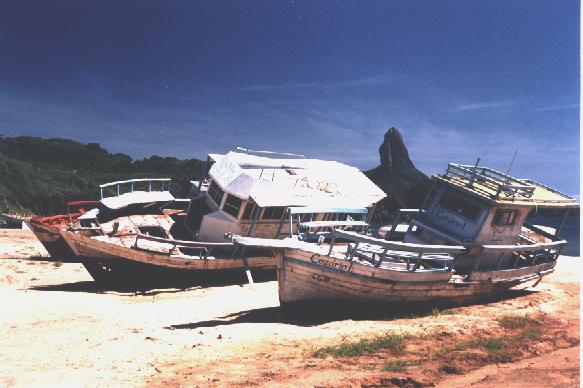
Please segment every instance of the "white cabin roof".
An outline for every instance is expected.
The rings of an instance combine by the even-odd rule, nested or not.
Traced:
[[[144,204],[148,203],[172,201],[175,199],[169,191],[153,191],[149,192],[143,191],[134,191],[115,196],[104,198],[100,202],[110,209],[116,210],[133,204]]]
[[[82,215],[78,217],[78,220],[91,220],[96,219],[99,213],[99,209],[98,208],[94,208],[86,212]]]
[[[273,206],[316,206],[339,207],[368,207],[386,196],[385,193],[356,168],[338,162],[313,159],[293,159],[271,158],[230,151],[227,155],[212,154],[208,156],[216,161],[208,173],[215,180],[224,191],[245,200],[250,198],[262,207]]]

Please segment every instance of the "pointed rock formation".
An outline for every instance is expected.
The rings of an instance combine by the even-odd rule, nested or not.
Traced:
[[[422,174],[419,170],[417,170],[410,159],[409,154],[402,137],[398,129],[391,127],[384,136],[384,140],[379,148],[380,162],[379,168],[385,176],[403,176],[411,174],[417,175]]]
[[[382,201],[375,212],[375,222],[381,222],[388,221],[390,213],[399,208],[417,208],[421,205],[429,186],[430,179],[415,167],[409,156],[409,154],[402,137],[398,129],[391,127],[384,136],[384,140],[379,148],[380,162],[379,166],[364,173],[387,194],[389,196]]]

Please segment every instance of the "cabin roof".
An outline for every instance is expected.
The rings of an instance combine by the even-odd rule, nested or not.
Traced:
[[[385,193],[356,168],[338,162],[301,158],[279,158],[253,155],[237,152],[230,152],[225,155],[212,154],[208,156],[216,161],[209,172],[210,176],[227,192],[242,199],[250,198],[262,207],[273,206],[313,206],[344,207],[368,207],[386,196]]]
[[[91,220],[96,219],[99,213],[100,212],[98,208],[94,208],[86,212],[82,215],[78,217],[78,220]]]
[[[435,177],[439,181],[453,186],[487,200],[500,204],[522,206],[562,208],[572,208],[580,206],[575,199],[559,191],[529,179],[518,179],[489,168],[449,164],[446,173]]]
[[[112,182],[100,185],[100,194],[101,198],[100,202],[105,206],[111,209],[116,210],[135,204],[144,204],[156,202],[166,202],[173,201],[174,197],[169,190],[171,178],[139,178],[127,180]],[[118,195],[108,196],[104,189],[109,189]]]
[[[133,204],[145,204],[153,202],[167,202],[175,200],[173,196],[169,191],[154,191],[150,192],[142,191],[135,191],[122,194],[118,196],[102,198],[101,203],[111,209],[115,210],[123,208]]]

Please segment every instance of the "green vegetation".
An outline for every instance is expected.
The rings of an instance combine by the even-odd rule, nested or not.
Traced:
[[[463,374],[463,371],[458,367],[453,365],[445,364],[440,366],[439,370],[447,374]]]
[[[406,371],[407,367],[409,364],[407,361],[403,360],[395,359],[397,360],[391,360],[385,361],[382,370],[388,372],[402,372]]]
[[[541,338],[542,334],[542,332],[540,328],[530,326],[521,331],[521,332],[518,336],[519,339],[537,340]]]
[[[520,332],[517,336],[517,338],[522,339],[527,339],[534,340],[538,339],[542,336],[542,332],[538,321],[527,316],[506,315],[497,319],[497,320],[501,327],[511,330],[520,329]]]
[[[364,339],[354,342],[348,342],[335,346],[324,347],[317,350],[313,353],[313,357],[323,358],[329,355],[336,357],[350,357],[373,353],[383,349],[388,349],[394,354],[401,354],[403,351],[405,346],[404,341],[409,337],[404,335],[388,333],[388,334],[370,339]]]
[[[456,350],[460,350],[481,348],[487,351],[495,351],[500,350],[508,346],[508,342],[505,338],[501,337],[489,337],[487,338],[481,338],[465,341],[458,343],[455,347]]]
[[[443,309],[433,308],[431,312],[431,315],[435,317],[442,315],[455,315],[456,313],[457,312],[453,309]]]
[[[153,178],[168,177],[173,179],[171,190],[176,197],[185,197],[190,187],[189,180],[198,179],[204,163],[196,159],[182,160],[171,157],[154,156],[141,160],[133,160],[130,156],[120,153],[112,154],[95,143],[86,144],[64,139],[45,139],[27,136],[10,138],[0,136],[0,212],[12,212],[33,213],[43,215],[59,213],[65,211],[65,202],[75,200],[98,199],[98,185],[117,180],[151,177]]]
[[[515,329],[524,328],[528,326],[537,325],[537,321],[527,316],[508,315],[504,315],[504,316],[497,318],[498,323],[504,328],[509,329]]]

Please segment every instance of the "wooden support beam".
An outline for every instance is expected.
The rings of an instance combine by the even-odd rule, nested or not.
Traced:
[[[286,209],[282,214],[278,228],[274,237],[275,239],[279,238],[283,224],[285,221],[286,217],[289,217],[289,209]]]

